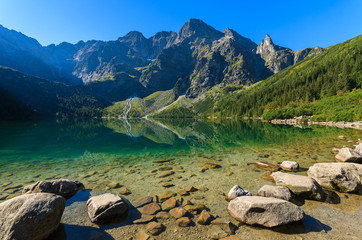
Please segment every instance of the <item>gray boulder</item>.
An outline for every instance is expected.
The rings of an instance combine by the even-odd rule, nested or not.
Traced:
[[[358,168],[352,163],[317,163],[310,167],[308,171],[308,175],[317,181],[319,185],[325,188],[336,190],[342,192],[356,192],[360,189],[361,185],[361,180]]]
[[[90,219],[93,223],[105,223],[110,222],[116,219],[118,219],[126,215],[129,207],[128,203],[121,197],[117,195],[110,193],[106,193],[104,194],[92,197],[88,200],[86,204],[88,209],[88,215]]]
[[[358,143],[360,144],[356,145],[355,150],[355,152],[360,153],[358,154],[362,155],[362,143]]]
[[[362,155],[358,152],[348,147],[343,147],[345,148],[341,148],[338,153],[335,157],[336,160],[340,162],[358,162],[362,161]]]
[[[33,184],[25,186],[23,190],[23,194],[36,193],[51,193],[62,196],[67,199],[71,198],[71,197],[77,193],[79,189],[83,189],[84,188],[83,184],[77,181],[72,181],[65,179],[55,179],[57,180],[45,181],[39,181]]]
[[[44,193],[35,193],[18,196],[4,202],[0,203],[0,239],[5,240],[40,240],[45,239],[58,228],[65,206],[66,200],[62,197],[54,194]]]
[[[236,198],[240,196],[249,196],[253,195],[249,192],[240,187],[241,186],[235,185],[229,192],[226,197],[227,200],[231,200]]]
[[[281,186],[264,185],[262,188],[260,188],[257,194],[257,196],[268,197],[272,197],[285,200],[288,201],[292,198],[292,195],[289,189],[285,187]]]
[[[231,201],[228,205],[227,209],[230,215],[234,218],[241,222],[252,225],[256,224],[268,227],[273,227],[286,224],[297,221],[301,220],[305,217],[304,211],[294,204],[290,202],[284,200],[273,198],[268,197],[252,196],[242,196],[244,197],[239,197]]]
[[[319,184],[313,179],[311,177],[291,174],[279,172],[274,172],[276,173],[272,173],[272,178],[273,176],[274,180],[278,186],[284,186],[290,189],[293,193],[297,195],[305,198],[312,199],[320,201],[325,199],[326,196]]]

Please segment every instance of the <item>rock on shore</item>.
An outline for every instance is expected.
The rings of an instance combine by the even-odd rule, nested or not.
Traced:
[[[326,196],[324,192],[320,186],[315,180],[310,177],[304,176],[285,173],[279,172],[275,172],[271,174],[277,185],[282,186],[284,186],[290,189],[293,193],[297,195],[305,198],[312,199],[320,201],[325,199]]]
[[[281,165],[279,166],[284,170],[291,171],[295,171],[298,170],[299,166],[300,165],[296,162],[294,161],[283,161]]]
[[[308,175],[317,181],[322,187],[331,189],[336,190],[342,192],[357,192],[361,187],[361,180],[358,168],[354,165],[358,164],[348,163],[317,163],[310,167],[308,171]]]
[[[237,185],[235,185],[229,192],[226,197],[227,200],[231,200],[237,198],[235,197],[244,196],[251,196],[252,194],[246,190],[245,190],[239,186]]]
[[[346,147],[342,148],[341,148],[338,153],[335,157],[336,160],[340,162],[361,162],[362,160],[362,155],[358,152],[350,148]]]
[[[127,213],[129,205],[123,198],[117,195],[109,193],[104,194],[92,197],[88,200],[86,204],[88,209],[88,215],[90,219],[93,223],[103,223],[110,222],[114,220],[123,217]]]
[[[11,199],[0,204],[0,239],[5,240],[40,240],[45,239],[58,228],[65,206],[66,200],[62,197],[54,194],[44,193],[33,193],[19,196]]]
[[[227,208],[228,211],[231,216],[241,222],[253,225],[256,224],[268,227],[273,227],[290,223],[296,221],[302,220],[305,216],[304,211],[294,204],[284,200],[274,198],[255,196],[244,196],[236,198],[230,202]]]
[[[51,193],[62,196],[67,199],[68,199],[77,193],[79,189],[80,189],[84,188],[83,184],[77,181],[71,181],[67,179],[55,179],[57,180],[45,181],[39,181],[33,184],[25,186],[23,190],[23,193]]]
[[[292,195],[289,189],[285,187],[281,186],[264,185],[262,188],[260,188],[257,194],[258,196],[267,197],[272,197],[285,200],[288,201],[292,198]]]

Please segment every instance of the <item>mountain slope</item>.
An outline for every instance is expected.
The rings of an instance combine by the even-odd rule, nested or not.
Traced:
[[[238,85],[223,87],[215,87],[190,103],[191,108],[186,106],[177,106],[177,108],[186,107],[185,115],[189,116],[189,110],[193,111],[194,116],[222,116],[226,117],[237,116],[262,116],[266,119],[281,118],[287,118],[302,115],[316,115],[314,119],[323,120],[332,120],[336,121],[345,120],[355,121],[361,119],[362,107],[361,97],[362,77],[362,35],[348,41],[331,47],[319,55],[313,55],[295,65],[289,67],[261,82],[246,88]],[[174,109],[168,109],[155,116],[162,117],[176,117],[171,112],[181,112]]]
[[[62,83],[58,83],[24,74],[15,70],[5,67],[0,66],[0,119],[14,119],[38,117],[86,117],[101,116],[102,110],[107,104],[106,102],[90,95],[87,90],[80,86],[69,86]]]
[[[219,103],[216,109],[223,115],[255,116],[259,116],[268,111],[285,107],[289,105],[293,105],[297,106],[304,102],[310,102],[339,94],[343,96],[343,92],[348,92],[355,88],[360,89],[362,85],[362,35],[340,44],[331,47],[326,51],[316,56],[314,56],[286,69],[255,86],[238,94],[228,97],[225,96]]]

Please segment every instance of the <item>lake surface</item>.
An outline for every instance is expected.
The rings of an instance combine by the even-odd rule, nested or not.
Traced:
[[[354,129],[341,129],[323,126],[297,127],[270,124],[259,121],[238,121],[228,120],[210,121],[188,120],[157,120],[131,119],[127,121],[116,120],[68,121],[12,122],[0,122],[0,202],[21,194],[22,187],[36,181],[58,178],[64,178],[81,181],[88,190],[79,193],[68,201],[59,230],[51,239],[131,239],[139,229],[144,229],[145,225],[136,225],[131,222],[139,217],[139,211],[131,208],[127,220],[121,223],[104,226],[98,226],[91,223],[87,216],[85,202],[92,195],[107,192],[119,193],[120,187],[128,188],[132,193],[126,196],[130,201],[149,195],[159,195],[168,189],[175,192],[188,186],[202,187],[204,191],[198,191],[183,198],[192,202],[205,204],[212,215],[231,220],[226,211],[227,203],[223,197],[236,183],[254,194],[265,184],[274,184],[262,176],[271,172],[253,167],[252,162],[261,161],[277,164],[285,160],[297,161],[301,168],[297,174],[306,175],[307,168],[317,162],[334,162],[334,155],[331,151],[332,147],[353,146],[362,136],[362,131]],[[244,239],[360,239],[362,232],[360,225],[362,218],[361,203],[362,197],[357,194],[344,194],[336,193],[334,201],[328,203],[308,200],[297,202],[308,215],[303,221],[282,227],[271,229],[260,227],[241,225],[235,234]],[[161,220],[167,229],[155,239],[210,239],[213,230],[211,226],[203,226],[197,225],[186,228],[176,227],[174,219]],[[174,174],[164,178],[157,177],[163,172],[162,165],[173,169]],[[221,168],[200,171],[203,163],[217,163]],[[166,189],[162,185],[167,181],[175,186]],[[338,139],[339,135],[347,136],[344,140]],[[156,162],[160,160],[166,160],[161,164]],[[113,189],[116,182],[120,185]],[[193,216],[193,222],[198,216]]]

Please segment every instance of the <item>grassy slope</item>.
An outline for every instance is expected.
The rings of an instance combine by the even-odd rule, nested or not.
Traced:
[[[131,103],[132,105],[131,111],[129,113],[129,117],[140,117],[157,110],[175,101],[176,96],[173,90],[169,90],[167,91],[159,91],[152,94],[144,98],[134,98]],[[117,102],[110,106],[105,109],[105,115],[108,117],[114,117],[123,116],[124,107],[128,101],[128,99],[120,102]]]

